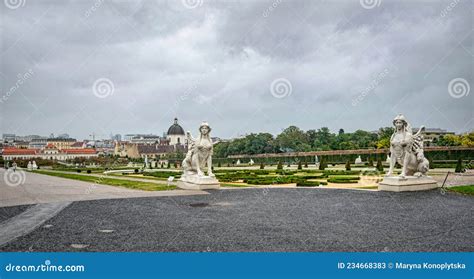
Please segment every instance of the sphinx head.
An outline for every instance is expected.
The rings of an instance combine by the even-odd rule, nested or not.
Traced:
[[[200,126],[199,130],[201,134],[201,135],[206,136],[208,136],[210,133],[212,129],[211,128],[207,122],[202,122],[202,124]]]
[[[404,129],[407,125],[407,121],[403,114],[399,114],[394,118],[393,123],[394,127],[395,125],[396,130],[400,130]]]

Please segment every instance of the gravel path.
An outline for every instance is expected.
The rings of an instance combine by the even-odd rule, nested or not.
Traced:
[[[48,228],[42,227],[0,248],[3,251],[470,251],[474,251],[474,201],[473,197],[450,193],[442,194],[438,191],[393,193],[330,189],[265,189],[238,189],[209,191],[210,195],[138,198],[75,202],[45,223]]]

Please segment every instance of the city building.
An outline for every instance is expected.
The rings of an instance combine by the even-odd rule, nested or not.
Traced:
[[[154,144],[161,143],[159,142],[163,139],[159,136],[150,134],[151,135],[139,135],[133,136],[130,140],[131,143],[140,144]]]
[[[425,128],[425,131],[423,132],[424,144],[425,146],[429,146],[436,145],[440,138],[446,135],[450,134],[454,135],[456,133],[452,132],[448,132],[447,130],[438,128]],[[419,128],[412,128],[413,134],[414,134],[418,132]]]
[[[16,137],[16,135],[14,134],[2,134],[2,138],[3,142],[11,142],[15,141]]]
[[[48,138],[47,141],[47,145],[53,145],[57,148],[62,150],[63,149],[68,149],[73,148],[72,146],[76,141],[75,139],[69,138],[60,138],[54,137],[56,138]]]
[[[174,120],[174,124],[168,129],[167,136],[170,145],[186,145],[186,135],[184,129],[178,124],[178,120],[176,117]]]
[[[115,141],[114,155],[122,157],[135,158],[163,158],[168,154],[181,152],[182,153],[186,153],[187,149],[185,133],[183,128],[178,124],[178,120],[176,117],[173,124],[169,127],[168,132],[161,137],[154,135],[134,135],[130,134],[124,135],[124,141]]]
[[[47,145],[47,138],[35,138],[30,141],[29,144],[28,148],[33,149],[42,149],[46,147]]]
[[[114,141],[120,141],[122,140],[122,136],[119,134],[114,134],[116,135],[111,135],[111,140]]]
[[[53,145],[49,144],[43,149],[32,149],[10,148],[3,148],[2,155],[4,160],[11,161],[17,159],[33,160],[37,158],[48,160],[57,160],[62,161],[69,160],[77,158],[89,158],[98,157],[98,154],[95,149],[59,149]]]

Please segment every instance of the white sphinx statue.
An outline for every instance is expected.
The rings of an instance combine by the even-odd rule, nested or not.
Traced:
[[[184,170],[183,174],[178,182],[178,187],[185,189],[218,189],[220,185],[212,171],[212,165],[213,145],[215,144],[210,137],[211,128],[207,122],[203,122],[199,128],[200,136],[196,139],[193,138],[190,132],[187,132],[188,150],[187,154],[182,163],[183,170]],[[207,167],[207,177],[204,172],[204,171]]]
[[[429,161],[425,158],[423,148],[423,139],[422,132],[425,130],[423,125],[413,136],[412,127],[403,115],[399,114],[394,118],[393,123],[395,130],[390,139],[390,165],[389,170],[384,179],[379,185],[379,189],[391,191],[412,191],[432,189],[438,187],[436,181],[426,175],[429,169]],[[394,176],[393,172],[396,163],[400,164],[402,168],[400,175]]]

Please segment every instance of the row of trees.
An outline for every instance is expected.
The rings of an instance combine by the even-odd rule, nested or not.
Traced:
[[[370,148],[388,148],[390,145],[390,138],[394,131],[393,127],[386,127],[382,128],[376,133],[359,130],[352,133],[346,133],[342,128],[337,133],[331,133],[327,127],[305,131],[295,126],[290,126],[275,137],[271,134],[267,133],[250,134],[242,138],[236,139],[229,142],[222,142],[216,145],[214,149],[215,157],[224,158],[230,155],[293,152],[336,150],[365,149]],[[474,146],[474,132],[466,135],[447,135],[443,137],[435,144],[443,146]]]
[[[222,142],[216,145],[214,151],[216,157],[226,157],[229,155],[292,152],[316,151],[325,150],[342,150],[389,147],[389,138],[393,132],[393,128],[381,128],[378,134],[360,130],[358,130],[353,133],[346,133],[341,128],[337,134],[331,133],[327,127],[305,131],[295,126],[291,126],[281,131],[283,132],[275,137],[271,134],[267,133],[250,134],[243,138],[236,139],[229,142]]]
[[[439,146],[457,146],[474,147],[474,132],[469,133],[461,135],[455,135],[449,134],[442,137],[438,140],[435,140],[434,143]]]

